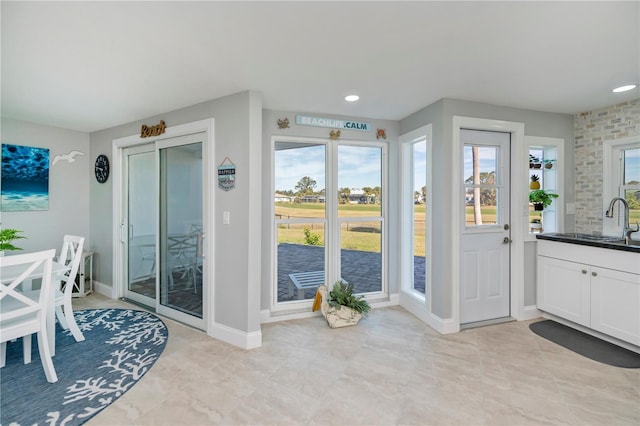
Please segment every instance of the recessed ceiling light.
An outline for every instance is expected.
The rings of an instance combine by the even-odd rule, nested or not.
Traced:
[[[357,95],[349,95],[345,97],[345,100],[349,102],[354,102],[359,100],[359,96]]]
[[[627,85],[619,87],[616,88],[612,90],[612,92],[617,93],[624,92],[635,89],[637,86],[634,84],[630,84],[632,85]]]

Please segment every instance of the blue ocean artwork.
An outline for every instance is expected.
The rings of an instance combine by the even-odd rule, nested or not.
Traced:
[[[2,144],[0,189],[1,197],[1,210],[6,212],[13,211],[25,211],[48,210],[49,200],[49,149],[7,144]]]

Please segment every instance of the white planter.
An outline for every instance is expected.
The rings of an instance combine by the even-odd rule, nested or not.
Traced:
[[[362,317],[362,314],[346,306],[340,306],[340,308],[336,308],[329,305],[327,301],[328,299],[327,289],[326,285],[321,285],[318,290],[322,297],[321,311],[328,324],[332,328],[338,328],[348,326],[356,325]]]

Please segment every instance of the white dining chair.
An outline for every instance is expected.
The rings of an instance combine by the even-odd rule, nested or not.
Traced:
[[[80,236],[66,235],[65,234],[61,251],[56,262],[69,266],[70,269],[62,275],[53,277],[53,281],[59,283],[59,287],[55,288],[55,304],[56,316],[62,328],[66,330],[70,330],[76,342],[84,341],[85,339],[74,318],[72,306],[72,294],[82,257],[82,252],[85,238]],[[25,292],[26,295],[34,300],[38,298],[40,290]]]
[[[0,367],[4,367],[6,360],[6,348],[7,342],[22,337],[24,341],[25,355],[24,364],[30,362],[31,354],[31,335],[37,332],[38,348],[43,368],[48,382],[53,383],[57,381],[57,376],[52,360],[48,341],[46,321],[50,295],[52,289],[52,265],[55,249],[38,252],[0,257],[0,272],[5,277],[10,277],[11,282],[0,280]],[[18,290],[20,285],[39,268],[41,269],[42,281],[39,297],[35,300],[26,296]],[[26,358],[26,352],[27,342],[29,359]],[[13,273],[8,273],[9,268],[13,269]]]
[[[84,341],[85,339],[76,322],[73,314],[72,303],[72,294],[82,258],[83,249],[85,238],[79,236],[65,235],[63,239],[63,244],[60,255],[57,261],[71,267],[69,271],[63,275],[58,277],[60,280],[60,289],[56,289],[56,316],[63,329],[69,329],[77,342]]]

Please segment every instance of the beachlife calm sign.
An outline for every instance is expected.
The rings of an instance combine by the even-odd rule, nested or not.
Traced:
[[[307,116],[303,115],[296,115],[296,124],[301,125],[317,127],[325,127],[329,128],[351,130],[370,131],[372,128],[370,123],[346,120],[333,119],[329,118]]]

